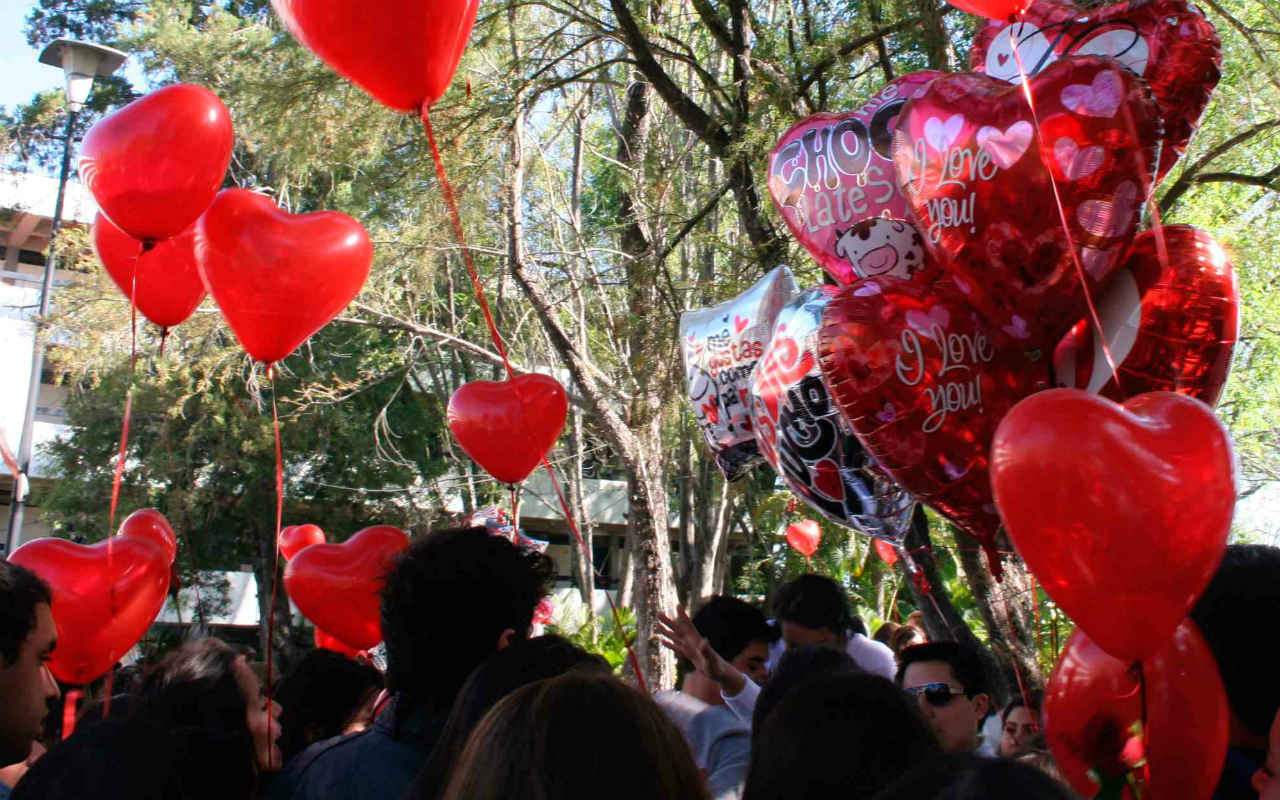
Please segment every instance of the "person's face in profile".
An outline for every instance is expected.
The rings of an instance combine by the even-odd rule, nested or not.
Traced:
[[[758,685],[762,686],[767,681],[768,675],[767,663],[769,654],[768,643],[761,641],[751,641],[730,663]]]
[[[44,602],[35,605],[35,624],[19,647],[16,659],[11,663],[0,655],[0,767],[26,760],[31,751],[32,744],[42,733],[43,722],[49,712],[49,703],[60,695],[59,689],[47,665],[57,642],[57,632],[50,606]]]
[[[1263,766],[1254,773],[1252,780],[1253,787],[1258,793],[1258,800],[1280,800],[1280,712],[1273,720],[1270,731],[1268,752]]]
[[[1039,733],[1040,729],[1039,721],[1036,717],[1034,711],[1025,706],[1017,706],[1010,711],[1004,724],[1001,742],[999,750],[999,755],[1006,758],[1011,758],[1022,754],[1031,749],[1031,744]]]
[[[987,694],[978,694],[970,698],[965,695],[965,688],[955,677],[949,664],[942,661],[923,661],[910,663],[903,675],[902,688],[918,700],[922,714],[933,730],[944,752],[957,754],[973,752],[978,743],[977,737],[978,725],[988,710],[989,700]]]
[[[282,765],[282,756],[277,744],[281,731],[279,719],[283,707],[273,701],[269,701],[262,690],[261,682],[242,655],[233,662],[232,670],[246,705],[246,721],[253,738],[255,754],[259,768],[265,771],[278,771]]]

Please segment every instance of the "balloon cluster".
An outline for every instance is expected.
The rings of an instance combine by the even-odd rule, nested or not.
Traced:
[[[993,574],[1001,575],[997,538],[1003,529],[1052,599],[1079,624],[1049,687],[1049,740],[1068,779],[1085,797],[1097,794],[1099,781],[1134,779],[1135,763],[1152,764],[1153,787],[1182,787],[1177,796],[1208,797],[1226,747],[1225,700],[1211,654],[1186,616],[1224,553],[1235,496],[1231,441],[1212,411],[1226,379],[1237,334],[1237,295],[1231,260],[1209,234],[1185,225],[1144,224],[1143,206],[1184,151],[1220,75],[1220,42],[1210,22],[1186,0],[1133,0],[1086,10],[1066,0],[952,0],[961,8],[992,17],[976,36],[968,74],[916,73],[893,80],[856,112],[810,116],[784,133],[769,159],[768,187],[782,219],[835,285],[803,291],[780,312],[750,381],[758,451],[801,499],[837,522],[884,540],[887,556],[906,517],[886,516],[877,504],[904,509],[912,497],[931,506],[984,546]],[[685,341],[691,403],[701,400],[689,342]],[[786,535],[796,548],[813,543],[794,526]],[[707,436],[717,456],[734,441]],[[1178,722],[1195,709],[1194,729]]]

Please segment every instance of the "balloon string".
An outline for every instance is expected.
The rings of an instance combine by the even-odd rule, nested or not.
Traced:
[[[503,361],[508,377],[513,379],[515,375],[488,303],[464,233],[455,196],[437,145],[428,107],[424,105],[421,112],[421,116],[428,138],[429,146],[449,212],[455,236],[460,246],[464,262],[467,268],[475,296],[484,316],[491,338]]]
[[[273,539],[274,560],[271,576],[270,604],[267,611],[268,617],[268,639],[267,643],[265,692],[267,713],[267,740],[273,742],[271,730],[273,722],[272,705],[273,687],[273,660],[275,625],[275,614],[277,598],[280,551],[279,544],[282,525],[284,487],[282,450],[280,428],[274,380],[275,376],[274,364],[267,364],[266,374],[271,387],[272,420],[275,456],[274,480],[275,498],[275,535]],[[268,770],[277,766],[270,763],[272,755],[269,751],[268,756]]]
[[[516,484],[513,483],[508,485],[511,503],[512,535],[512,544],[516,543],[519,527],[518,523],[519,517],[518,513],[519,509],[518,488]]]
[[[1004,633],[1008,637],[1010,656],[1010,663],[1012,664],[1020,696],[1024,704],[1028,709],[1032,708],[1030,697],[1022,671],[1019,665],[1016,650],[1016,644],[1017,640],[1010,603],[1002,585],[996,587],[997,593],[1001,600],[1004,608],[1007,631]]]
[[[137,258],[133,263],[133,268],[131,277],[130,300],[131,336],[130,371],[132,380],[136,364],[137,352],[137,304],[136,300],[137,280]],[[146,250],[145,244],[143,254]]]
[[[2,460],[15,479],[15,490],[17,489],[16,483],[19,478],[20,468],[14,455],[7,444],[7,440],[2,428],[0,428],[0,460]]]
[[[62,718],[62,726],[61,737],[64,741],[71,736],[76,726],[76,715],[78,702],[83,695],[83,691],[79,689],[74,689],[67,691],[64,700],[64,704]]]
[[[1022,90],[1030,110],[1038,144],[1041,150],[1041,160],[1050,181],[1053,197],[1072,260],[1101,349],[1118,387],[1123,395],[1122,383],[1116,362],[1113,356],[1096,306],[1090,290],[1064,207],[1057,181],[1050,166],[1044,163],[1043,154],[1043,134],[1030,85],[1030,78],[1025,70],[1012,25],[1008,29],[1011,47],[1019,74],[1022,80]]]
[[[161,329],[160,339],[158,348],[157,357],[163,358],[165,345],[170,332],[170,329],[166,327]]]
[[[579,530],[554,470],[544,455],[541,461],[559,501],[563,515],[574,537],[588,564],[595,574],[602,576],[594,566],[594,559]],[[626,640],[624,628],[619,609],[613,597],[606,591],[605,596],[611,611],[618,634],[623,637],[627,654],[641,691],[647,692],[646,682],[631,641]]]
[[[109,531],[114,530],[114,520],[116,515],[130,429],[133,388],[131,385],[126,394],[124,412],[115,468],[109,510]]]

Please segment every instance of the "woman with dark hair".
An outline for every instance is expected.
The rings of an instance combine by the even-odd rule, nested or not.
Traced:
[[[807,681],[841,674],[864,674],[847,652],[834,649],[818,644],[793,648],[784,652],[761,692],[753,710],[752,720],[753,754],[756,747],[757,738],[766,720],[787,694]]]
[[[591,654],[557,635],[546,635],[532,639],[517,641],[489,658],[473,671],[461,690],[430,757],[406,796],[420,800],[433,800],[443,792],[453,768],[462,752],[471,733],[485,715],[501,700],[512,692],[531,683],[573,671],[606,675],[611,673],[608,664],[602,657]]]
[[[445,800],[586,800],[604,796],[619,800],[707,800],[706,788],[681,733],[650,698],[609,675],[574,672],[526,686],[505,697],[484,717],[467,742],[444,794]]]
[[[1045,749],[1041,732],[1041,710],[1038,698],[1033,697],[1017,697],[1006,704],[1000,714],[1002,733],[997,755],[1005,758],[1014,758],[1035,749]]]
[[[809,680],[789,691],[756,733],[752,764],[742,800],[841,800],[868,797],[915,765],[940,753],[939,745],[913,702],[889,680],[869,674],[838,674]]]
[[[357,662],[341,654],[327,650],[317,649],[308,652],[277,686],[274,699],[281,704],[279,746],[284,764],[312,743],[329,738],[362,730],[372,722],[373,705],[384,684],[382,674],[374,667]]]

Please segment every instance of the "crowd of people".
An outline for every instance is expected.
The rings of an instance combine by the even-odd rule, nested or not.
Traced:
[[[869,635],[838,583],[806,574],[779,588],[766,613],[732,596],[711,597],[691,617],[682,609],[660,619],[660,640],[680,657],[679,689],[648,695],[615,676],[606,661],[555,635],[530,636],[534,611],[552,576],[550,560],[477,528],[435,532],[413,543],[388,574],[381,599],[386,671],[320,649],[307,654],[268,692],[245,654],[214,637],[186,642],[149,669],[118,675],[110,694],[82,707],[72,736],[46,741],[43,724],[61,693],[46,664],[57,645],[49,588],[20,566],[0,561],[0,765],[0,800],[95,798],[337,800],[668,798],[675,800],[854,798],[889,800],[1074,797],[1046,750],[1041,709],[1035,696],[998,697],[989,657],[972,643],[930,639],[918,617]],[[1193,613],[1218,661],[1231,708],[1231,747],[1214,800],[1280,800],[1280,689],[1249,621],[1280,612],[1280,548],[1234,545]]]

